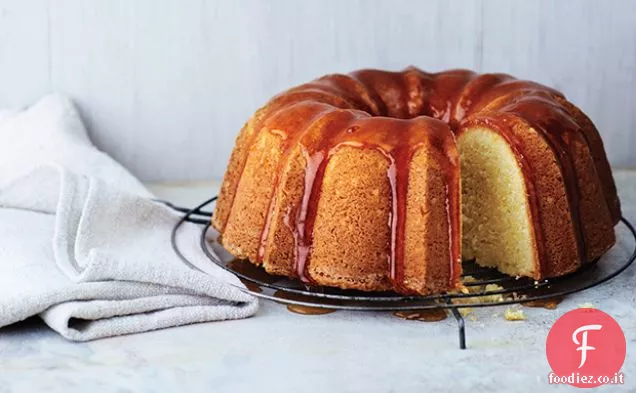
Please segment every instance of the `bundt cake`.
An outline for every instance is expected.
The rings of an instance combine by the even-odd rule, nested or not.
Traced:
[[[604,254],[615,242],[614,226],[620,218],[620,208],[613,177],[598,132],[588,117],[556,90],[503,74],[479,74],[463,69],[430,74],[412,67],[400,72],[361,70],[347,75],[332,74],[288,90],[274,97],[251,117],[240,132],[226,172],[212,222],[220,234],[220,242],[233,255],[263,266],[268,273],[297,278],[309,284],[372,291],[392,290],[403,294],[429,294],[452,290],[459,285],[462,258],[513,275],[542,279],[566,274]]]

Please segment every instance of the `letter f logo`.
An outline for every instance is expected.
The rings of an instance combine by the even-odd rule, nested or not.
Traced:
[[[596,325],[585,325],[580,327],[573,332],[572,339],[575,344],[580,345],[576,350],[581,352],[581,362],[578,368],[580,369],[586,362],[586,355],[588,350],[595,350],[596,348],[587,345],[588,340],[588,330],[601,330],[602,325],[598,324]],[[577,337],[578,333],[582,333],[582,339],[580,343]]]

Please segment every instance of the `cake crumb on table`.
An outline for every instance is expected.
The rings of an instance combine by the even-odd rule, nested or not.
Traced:
[[[460,314],[464,317],[468,315],[473,313],[473,308],[469,307],[465,307],[463,308],[459,308],[459,310]]]
[[[524,311],[520,309],[507,308],[504,314],[504,316],[505,320],[510,321],[519,321],[526,320],[526,317]]]

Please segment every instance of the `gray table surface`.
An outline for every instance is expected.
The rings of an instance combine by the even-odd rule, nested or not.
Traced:
[[[68,342],[50,330],[38,319],[34,318],[0,330],[0,392],[93,392],[106,391],[129,392],[274,392],[323,392],[458,391],[469,388],[473,392],[507,391],[512,392],[574,389],[567,386],[547,385],[547,376],[550,371],[545,355],[545,338],[554,321],[564,313],[588,302],[613,316],[623,328],[627,341],[627,356],[622,370],[625,374],[625,385],[600,387],[601,391],[636,391],[636,292],[633,288],[636,277],[636,265],[608,283],[568,297],[554,310],[523,308],[527,316],[526,321],[512,322],[503,320],[504,307],[477,309],[467,319],[468,350],[458,350],[456,324],[453,318],[434,323],[407,321],[393,317],[389,312],[339,312],[318,316],[303,316],[288,312],[284,306],[264,300],[256,316],[247,320],[206,323],[84,343]],[[173,185],[150,185],[151,189],[160,197],[185,205],[193,205],[209,196],[219,185],[211,183]],[[636,222],[636,172],[617,171],[615,175],[619,188],[625,216]]]

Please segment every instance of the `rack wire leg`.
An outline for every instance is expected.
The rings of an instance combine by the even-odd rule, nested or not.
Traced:
[[[465,326],[465,321],[463,317],[459,311],[457,307],[451,307],[452,312],[454,316],[457,321],[458,325],[459,341],[459,345],[460,349],[464,350],[468,347],[466,347]]]

